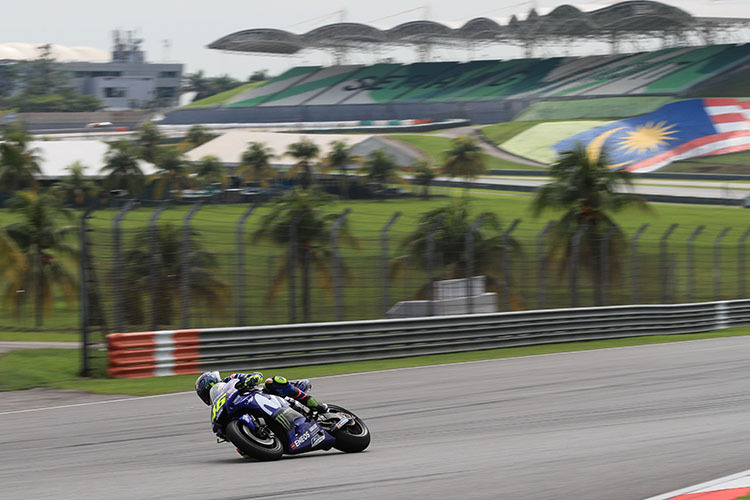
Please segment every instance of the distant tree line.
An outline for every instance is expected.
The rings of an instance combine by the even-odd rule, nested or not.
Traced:
[[[195,101],[206,98],[219,93],[224,92],[248,83],[264,81],[268,78],[267,69],[254,71],[245,82],[234,78],[226,74],[214,77],[210,77],[205,75],[203,70],[185,74],[183,78],[182,92],[197,92],[193,100]]]
[[[56,68],[50,45],[45,45],[40,48],[40,54],[38,59],[0,66],[0,109],[22,112],[79,112],[96,111],[102,109],[102,103],[96,96],[78,93],[76,89],[71,86],[70,80],[66,72]]]

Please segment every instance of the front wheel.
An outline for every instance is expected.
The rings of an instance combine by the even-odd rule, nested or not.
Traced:
[[[233,420],[226,426],[226,434],[229,439],[243,454],[260,461],[270,461],[277,460],[283,456],[283,446],[279,438],[269,429],[256,429],[254,432],[245,422],[238,420]]]
[[[369,430],[363,421],[353,413],[341,407],[334,405],[329,405],[329,412],[342,413],[353,419],[338,431],[335,435],[336,442],[333,446],[338,450],[349,453],[361,452],[369,446],[371,440],[371,436]]]

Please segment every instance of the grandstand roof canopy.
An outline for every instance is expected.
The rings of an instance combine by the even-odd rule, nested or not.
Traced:
[[[277,29],[249,29],[226,35],[207,46],[213,49],[254,53],[293,54],[306,49],[330,49],[353,48],[375,45],[418,45],[429,44],[461,46],[470,43],[524,42],[568,37],[585,38],[610,38],[636,36],[655,36],[692,32],[707,33],[750,26],[750,18],[694,17],[683,10],[663,3],[646,0],[632,0],[587,12],[570,5],[562,5],[542,17],[533,8],[524,21],[513,16],[506,25],[489,18],[475,18],[456,29],[440,23],[426,20],[409,22],[384,30],[365,24],[347,22],[325,25],[301,35]]]

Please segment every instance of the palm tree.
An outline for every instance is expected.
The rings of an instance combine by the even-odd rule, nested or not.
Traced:
[[[445,153],[444,164],[440,172],[451,177],[463,177],[465,180],[464,189],[465,187],[464,195],[468,195],[469,180],[487,172],[485,158],[481,152],[481,148],[473,138],[464,136],[454,139],[452,145]]]
[[[76,161],[64,169],[71,173],[61,180],[54,186],[54,190],[60,197],[63,202],[71,202],[77,207],[83,207],[96,201],[100,196],[101,192],[95,183],[85,175],[85,171],[88,167],[84,165],[80,162]]]
[[[107,189],[113,190],[117,189],[126,191],[133,196],[137,196],[141,191],[143,187],[145,179],[144,175],[139,165],[137,148],[131,143],[127,141],[119,141],[109,144],[109,149],[105,156],[105,164],[100,171],[108,173],[104,183]]]
[[[249,178],[260,183],[263,187],[267,185],[267,179],[274,177],[274,171],[270,164],[271,159],[275,157],[272,149],[268,148],[261,142],[250,142],[246,150],[242,153],[241,160],[241,164],[235,172],[235,176],[240,177],[243,181]]]
[[[140,158],[150,163],[155,163],[157,157],[159,152],[159,146],[164,139],[156,124],[151,121],[147,121],[137,127],[139,134],[136,141],[140,149]]]
[[[8,203],[11,210],[21,216],[21,221],[5,226],[5,230],[24,256],[24,265],[16,271],[15,278],[6,286],[5,301],[17,309],[23,302],[16,294],[18,283],[22,283],[25,297],[33,296],[36,326],[42,326],[44,314],[51,311],[54,299],[54,288],[58,288],[62,295],[69,304],[77,298],[77,281],[63,261],[63,256],[75,257],[77,252],[65,242],[65,236],[76,228],[72,226],[60,226],[58,222],[60,216],[72,217],[70,212],[63,208],[58,198],[47,192],[39,194],[32,191],[19,191]]]
[[[181,255],[183,243],[183,235],[179,227],[169,224],[158,225],[155,256],[158,275],[155,280],[157,302],[155,322],[159,325],[172,325],[178,308],[183,274]],[[130,249],[126,252],[124,262],[124,297],[127,304],[125,321],[132,325],[146,325],[145,307],[152,285],[151,272],[151,262],[152,256],[149,250],[149,230],[144,230],[135,236]],[[228,285],[217,277],[218,260],[215,254],[203,249],[197,232],[192,231],[190,235],[190,253],[188,258],[189,288],[192,299],[205,306],[207,310],[215,314],[222,314],[229,298]]]
[[[192,125],[186,134],[185,141],[193,147],[197,147],[211,140],[214,136],[207,131],[206,128],[200,125]]]
[[[197,180],[203,184],[225,184],[226,173],[224,168],[218,157],[212,155],[208,155],[201,158],[194,166],[194,172]]]
[[[4,228],[0,227],[0,283],[5,283],[4,300],[5,304],[13,304],[18,312],[22,303],[23,294],[17,292],[24,288],[25,276],[27,272],[25,256],[13,239],[8,234]]]
[[[38,149],[28,147],[31,138],[25,130],[19,125],[11,125],[6,128],[3,134],[3,138],[0,142],[0,191],[13,192],[20,189],[29,188],[37,189],[37,176],[41,175],[41,169],[39,165]]]
[[[293,176],[299,173],[300,177],[300,183],[304,189],[309,188],[314,181],[313,175],[314,161],[318,156],[320,152],[319,146],[307,138],[302,138],[300,141],[290,144],[285,154],[290,156],[298,160],[297,164],[289,171],[289,175]]]
[[[423,186],[422,195],[422,199],[429,199],[429,186],[437,176],[437,172],[436,171],[430,162],[424,159],[419,159],[412,164],[410,168],[413,173],[414,181],[419,185]]]
[[[575,149],[562,153],[558,159],[549,169],[554,181],[541,187],[537,192],[532,207],[535,217],[549,209],[562,209],[566,211],[557,223],[551,236],[553,243],[549,258],[562,257],[560,271],[564,271],[570,259],[571,243],[574,236],[581,228],[585,229],[579,244],[580,265],[589,270],[593,277],[597,303],[602,303],[601,284],[602,241],[606,232],[611,234],[609,249],[610,276],[616,276],[618,251],[624,245],[624,235],[614,220],[607,214],[605,210],[617,211],[629,205],[636,205],[646,209],[646,203],[638,196],[616,192],[622,187],[632,187],[630,175],[626,170],[610,170],[607,151],[590,152],[580,143]]]
[[[341,171],[341,194],[344,199],[348,199],[349,195],[348,172],[347,173],[348,166],[354,163],[360,163],[362,158],[352,153],[352,147],[348,145],[345,141],[339,140],[335,140],[330,143],[331,148],[325,160],[325,165],[327,169]]]
[[[502,276],[501,252],[509,252],[520,255],[520,244],[510,236],[505,241],[500,233],[501,225],[498,216],[491,212],[485,212],[472,216],[468,199],[459,198],[446,205],[432,210],[422,215],[415,230],[404,237],[399,245],[404,254],[391,261],[391,272],[395,277],[407,270],[417,270],[428,271],[430,260],[428,242],[429,234],[434,231],[434,254],[431,261],[439,264],[439,269],[435,269],[438,280],[466,278],[469,270],[466,246],[466,238],[473,224],[478,223],[474,239],[473,274],[487,276],[488,289],[498,290],[498,279]],[[430,298],[430,283],[426,283],[417,293],[418,298]]]
[[[184,189],[191,187],[194,183],[190,175],[190,166],[185,160],[181,151],[176,147],[162,149],[157,156],[155,165],[158,170],[150,177],[150,182],[155,183],[154,192],[154,198],[160,198],[163,194],[166,198],[170,198],[173,191],[177,191],[177,198],[181,198]]]
[[[394,158],[383,149],[379,149],[370,153],[364,162],[362,170],[367,180],[379,184],[381,189],[381,193],[385,194],[385,184],[397,182],[408,185],[408,182],[400,176],[399,171],[401,168],[396,162]]]
[[[297,269],[301,269],[302,281],[302,297],[304,321],[310,321],[311,298],[310,293],[310,280],[312,272],[317,273],[322,287],[327,290],[331,290],[331,278],[329,266],[331,258],[330,242],[332,225],[340,214],[325,214],[321,209],[330,202],[330,197],[315,190],[295,189],[277,200],[273,205],[270,212],[262,219],[260,228],[253,235],[253,243],[268,241],[283,246],[286,250],[281,259],[269,291],[269,299],[272,299],[289,279],[290,263],[293,259]],[[338,232],[341,243],[356,247],[358,242],[350,233],[345,223]],[[292,254],[290,234],[290,230],[296,222],[296,252]]]

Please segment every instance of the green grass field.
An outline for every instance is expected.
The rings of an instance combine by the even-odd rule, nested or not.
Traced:
[[[428,135],[421,135],[393,134],[388,136],[392,139],[400,141],[405,143],[424,152],[430,159],[434,165],[442,165],[444,158],[444,152],[450,148],[451,142],[451,138]],[[488,169],[539,170],[540,168],[510,161],[484,154],[483,156]]]
[[[707,229],[696,241],[695,300],[713,300],[712,242],[725,225],[733,228],[723,243],[723,298],[737,297],[737,241],[747,227],[747,210],[737,207],[651,204],[651,213],[630,209],[614,216],[629,236],[644,222],[652,225],[641,239],[642,264],[640,290],[641,302],[660,302],[659,239],[671,223],[680,224],[670,240],[671,300],[685,301],[687,283],[685,242],[697,225],[706,225]],[[378,201],[333,202],[327,209],[336,214],[350,207],[349,228],[359,244],[357,248],[342,247],[342,256],[349,271],[344,286],[345,319],[368,319],[382,317],[381,229],[396,210],[402,213],[390,233],[390,257],[400,255],[399,243],[416,225],[419,215],[446,202],[446,197],[431,200],[409,199]],[[475,213],[487,211],[497,214],[506,228],[516,218],[523,220],[513,234],[522,246],[524,257],[512,260],[514,308],[537,308],[536,241],[539,233],[548,220],[559,218],[560,212],[551,212],[535,220],[529,211],[532,197],[493,193],[471,193]],[[242,305],[248,325],[289,322],[289,297],[285,286],[273,301],[266,296],[285,249],[252,240],[251,235],[268,209],[261,206],[246,224],[244,243],[248,289]],[[242,205],[211,205],[200,210],[192,222],[202,244],[217,255],[216,276],[230,285],[236,284],[236,222],[247,207]],[[111,291],[114,275],[112,220],[117,211],[105,210],[96,213],[90,224],[100,288],[105,295],[105,313],[111,318],[113,307]],[[69,306],[58,296],[52,315],[46,319],[39,338],[55,341],[54,332],[76,332],[79,322],[76,302]],[[224,310],[214,310],[195,303],[190,324],[199,327],[233,325],[239,306],[234,288],[230,288],[228,304]],[[30,309],[28,305],[17,318],[5,308],[0,315],[0,329],[15,339],[37,339]],[[391,284],[391,303],[412,298],[426,280],[426,273],[419,271],[394,279]],[[313,282],[313,321],[335,320],[333,295],[315,278]],[[133,246],[133,237],[145,228],[154,209],[138,208],[129,214],[122,223],[125,252]],[[566,277],[552,272],[544,286],[548,296],[548,306],[570,306]],[[621,254],[620,278],[612,293],[612,303],[629,303],[632,284],[629,279],[630,259],[626,247]],[[161,221],[180,225],[189,207],[179,206],[167,209]],[[581,305],[591,305],[591,285],[585,273],[581,281]],[[0,224],[5,225],[17,218],[6,210],[0,210]],[[462,190],[439,190],[462,197]],[[148,325],[129,325],[130,329],[146,329]]]
[[[80,377],[80,353],[75,350],[48,349],[11,351],[0,357],[0,391],[46,387],[109,394],[126,394],[143,396],[188,391],[192,390],[196,375],[188,375],[134,379],[93,379]],[[729,329],[696,334],[674,335],[661,335],[592,341],[588,341],[495,349],[452,354],[417,356],[406,358],[344,363],[304,367],[291,367],[280,370],[289,379],[318,377],[351,373],[496,359],[633,346],[737,336],[750,335],[750,327],[736,327]]]

